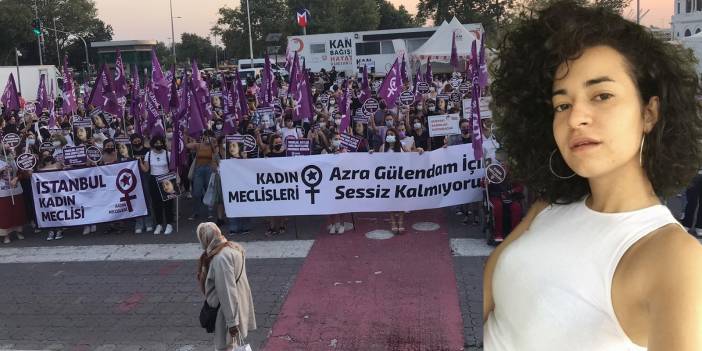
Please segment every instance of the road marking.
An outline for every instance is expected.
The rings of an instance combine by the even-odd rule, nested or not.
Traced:
[[[42,247],[0,248],[0,263],[34,263],[67,262],[118,261],[165,261],[194,260],[198,259],[202,252],[201,245],[194,243],[187,244],[158,244],[124,245],[67,246]],[[314,240],[294,240],[292,241],[265,241],[241,242],[246,251],[247,258],[306,258]]]

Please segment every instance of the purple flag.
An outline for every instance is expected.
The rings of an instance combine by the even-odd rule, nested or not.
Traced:
[[[452,35],[452,43],[451,54],[450,63],[454,70],[454,72],[458,70],[459,65],[459,61],[457,52],[455,36],[455,31]]]
[[[273,93],[272,92],[272,87],[273,81],[272,83],[273,76],[271,68],[270,59],[268,55],[269,54],[265,54],[264,59],[263,83],[263,99],[264,107],[268,107],[272,106]]]
[[[49,106],[46,85],[46,75],[41,73],[40,78],[40,82],[37,93],[37,100],[35,105],[36,107],[37,114],[41,113],[44,109],[48,109],[48,104]]]
[[[476,42],[473,40],[471,54],[472,63],[474,68],[472,74],[472,86],[471,109],[472,139],[472,145],[475,159],[478,160],[482,159],[482,135],[480,120],[480,109],[479,105],[480,97],[480,90],[479,81],[480,69],[478,65]]]
[[[408,72],[407,74],[406,65],[405,56],[403,53],[402,58],[400,71],[401,73],[402,84],[408,83],[409,81]]]
[[[48,124],[49,128],[56,128],[56,123],[55,104],[55,100],[54,85],[52,80],[51,85],[51,91],[49,96],[50,100],[48,102],[49,117],[49,121]]]
[[[292,67],[292,68],[290,72],[290,77],[288,94],[292,97],[294,95],[295,91],[297,88],[297,84],[296,80],[298,76],[298,71],[300,70],[299,65],[299,59],[296,51],[293,58]]]
[[[361,104],[362,104],[368,99],[371,97],[371,90],[369,81],[367,65],[364,64],[362,80],[361,85],[361,91],[359,97],[358,97]]]
[[[430,58],[427,58],[427,67],[425,75],[425,82],[429,83],[430,85],[433,84],[433,74],[431,65]]]
[[[168,112],[169,102],[168,93],[169,95],[170,88],[169,84],[164,75],[160,64],[156,55],[155,47],[151,52],[152,70],[152,80],[151,78],[152,89],[158,103],[163,107],[164,111]]]
[[[72,74],[68,70],[68,61],[67,56],[64,57],[63,88],[63,107],[62,105],[63,113],[66,114],[71,113],[71,115],[76,113],[77,109],[77,105],[75,96],[73,80]]]
[[[312,115],[309,103],[310,99],[308,85],[306,77],[304,76],[305,74],[302,70],[298,69],[297,72],[297,76],[295,79],[296,84],[295,91],[293,96],[294,104],[293,116],[294,120],[308,120]]]
[[[245,93],[238,70],[237,70],[235,74],[236,94],[238,98],[238,104],[239,102],[241,116],[245,115],[249,115],[248,105],[247,100]]]
[[[192,62],[192,72],[191,85],[195,94],[196,99],[191,103],[196,103],[200,106],[200,110],[202,119],[202,124],[206,125],[213,117],[210,94],[207,86],[207,82],[203,80],[197,67],[197,63],[194,59]]]
[[[176,115],[180,104],[178,96],[178,92],[177,81],[176,79],[171,79],[170,99],[169,101],[170,111],[174,114],[172,115]]]
[[[131,98],[130,109],[129,111],[134,119],[134,123],[135,131],[140,135],[142,134],[141,129],[141,119],[142,117],[140,113],[141,112],[140,103],[141,99],[140,88],[139,76],[138,71],[135,64],[133,65],[131,70],[132,74],[132,85],[130,95]]]
[[[481,47],[480,47],[478,64],[479,70],[479,82],[481,90],[485,88],[488,84],[488,75],[487,66],[485,58],[485,45],[486,39],[484,33],[481,40]]]
[[[339,105],[340,111],[342,115],[341,122],[339,126],[339,132],[343,133],[347,130],[351,123],[351,107],[350,109],[351,102],[351,94],[350,85],[348,81],[349,80],[345,80],[343,84],[344,88],[340,106]]]
[[[107,112],[116,116],[119,118],[123,118],[123,111],[122,107],[119,103],[115,92],[113,79],[109,68],[103,63],[103,70],[105,74],[105,80],[103,86],[104,87],[103,91],[104,103],[102,107],[103,111]]]
[[[169,164],[170,170],[178,172],[185,163],[187,155],[186,150],[185,143],[182,137],[181,122],[181,118],[183,118],[183,109],[180,109],[183,105],[182,101],[179,100],[176,79],[173,77],[171,84],[171,97],[170,104],[172,116],[173,135],[171,149],[171,158]],[[182,91],[186,84],[181,84],[181,89]],[[180,81],[184,83],[184,79]]]
[[[424,95],[420,93],[417,87],[418,87],[418,83],[422,81],[421,69],[421,65],[418,65],[416,73],[414,80],[413,90],[413,94],[415,98],[414,100],[417,101],[422,101]]]
[[[396,107],[396,102],[401,92],[401,86],[398,84],[400,79],[399,68],[399,64],[397,58],[393,64],[391,68],[385,77],[380,87],[378,92],[378,96],[384,100],[387,108],[390,109]]]
[[[87,111],[90,105],[96,108],[102,108],[105,103],[105,86],[107,79],[107,74],[105,70],[106,66],[103,64],[101,67],[90,95],[88,99],[85,102],[85,107]]]
[[[148,133],[151,137],[156,136],[165,136],[165,128],[158,109],[159,104],[152,88],[147,87],[145,98],[145,102],[147,114],[147,125]]]
[[[114,84],[114,91],[117,97],[120,98],[126,96],[128,92],[128,85],[126,79],[123,63],[119,47],[116,51],[115,73]]]
[[[236,88],[230,83],[225,81],[222,85],[223,107],[224,112],[223,131],[225,135],[233,134],[236,130],[235,128],[236,126],[235,122],[238,120],[238,99],[236,96]]]
[[[5,116],[9,116],[11,111],[20,109],[19,99],[15,82],[14,77],[11,72],[8,80],[4,89],[3,94],[0,100],[3,104],[5,109]]]
[[[187,104],[189,108],[188,134],[192,137],[196,138],[202,135],[204,128],[202,112],[202,106],[197,102],[197,98],[194,90],[191,83],[191,85],[188,90],[187,99]]]

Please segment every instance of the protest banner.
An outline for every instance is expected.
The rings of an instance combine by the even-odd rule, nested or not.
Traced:
[[[84,165],[87,161],[87,154],[85,146],[79,146],[73,147],[67,146],[63,148],[63,160],[64,164],[69,166],[78,165]]]
[[[89,161],[97,163],[102,159],[102,150],[99,148],[95,146],[88,146],[86,149],[86,156]]]
[[[25,153],[18,156],[15,161],[18,168],[22,170],[29,171],[33,169],[37,162],[37,157],[30,153]]]
[[[285,144],[287,156],[294,156],[311,155],[311,139],[287,138],[284,140]]]
[[[20,136],[18,134],[14,133],[8,133],[3,136],[2,141],[3,143],[11,148],[15,148],[16,147],[20,144],[21,140]]]
[[[350,151],[357,151],[359,145],[361,141],[361,138],[356,137],[352,135],[346,133],[342,133],[341,135],[340,133],[340,143],[341,147],[348,149]]]
[[[423,153],[375,153],[371,155],[364,153],[344,153],[329,155],[317,155],[295,158],[224,160],[220,163],[220,171],[228,176],[222,178],[223,198],[227,217],[246,217],[330,214],[356,212],[408,211],[451,206],[482,200],[481,180],[485,174],[480,161],[472,159],[471,144],[463,144]]]
[[[47,228],[66,227],[116,221],[143,216],[148,214],[137,162],[130,161],[103,166],[77,169],[43,172],[36,172],[32,174],[32,190],[38,227]]]
[[[180,196],[180,189],[177,185],[177,177],[175,173],[169,173],[155,177],[158,184],[158,188],[161,196],[162,201],[166,201],[174,199]]]
[[[445,114],[441,115],[428,116],[429,132],[430,137],[443,136],[461,134],[460,128],[459,124],[460,118],[459,114]]]
[[[91,118],[87,118],[83,119],[74,119],[73,124],[73,133],[76,143],[87,143],[90,138],[91,138],[93,133],[92,128],[93,124]]]

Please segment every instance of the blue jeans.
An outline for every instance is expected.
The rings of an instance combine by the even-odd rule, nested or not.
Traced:
[[[252,228],[250,228],[251,218],[245,217],[239,217],[235,218],[227,218],[228,226],[230,232],[238,232],[248,231]]]
[[[208,165],[201,165],[196,167],[193,173],[193,183],[192,196],[195,201],[193,205],[193,216],[196,216],[204,218],[209,214],[211,209],[206,206],[202,201],[208,185],[212,171],[211,167]]]

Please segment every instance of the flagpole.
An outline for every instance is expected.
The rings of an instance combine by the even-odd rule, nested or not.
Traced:
[[[251,68],[253,68],[254,62],[253,52],[252,39],[251,25],[250,12],[249,0],[246,0],[247,8],[248,29],[249,35],[250,56],[251,64]]]

